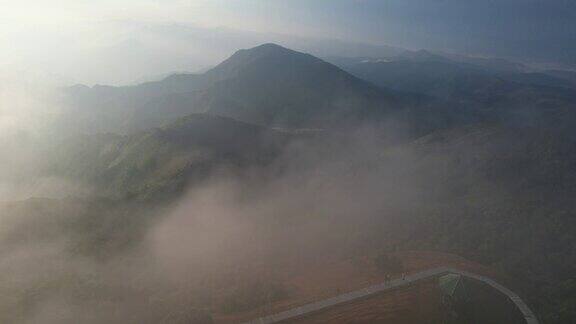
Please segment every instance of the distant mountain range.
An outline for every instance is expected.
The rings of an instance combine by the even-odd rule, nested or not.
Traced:
[[[266,44],[252,49],[239,51],[219,65],[203,74],[181,74],[168,77],[161,81],[126,87],[96,86],[92,87],[76,86],[67,89],[64,105],[71,110],[69,116],[75,116],[74,120],[62,120],[69,126],[80,128],[87,132],[131,132],[158,126],[179,117],[194,113],[207,113],[234,118],[238,120],[272,127],[293,128],[340,128],[368,121],[373,123],[391,117],[424,121],[431,112],[428,106],[435,103],[424,96],[380,88],[347,73],[335,66],[310,55],[294,51],[272,44]],[[443,115],[429,116],[433,121]],[[418,125],[424,129],[429,126]]]
[[[458,61],[442,56],[422,51],[386,60],[362,60],[342,62],[341,67],[355,76],[371,82],[381,87],[399,91],[419,93],[430,96],[465,109],[467,114],[474,114],[484,121],[498,122],[518,126],[542,126],[571,131],[576,122],[576,84],[570,72],[547,71],[541,72],[523,72],[520,66],[500,62],[484,60],[480,62],[470,59]]]
[[[503,60],[445,56],[424,51],[409,52],[387,59],[333,59],[342,69],[313,56],[290,50],[274,44],[266,44],[251,49],[239,51],[217,66],[202,74],[174,74],[162,80],[126,87],[94,86],[75,86],[67,89],[63,105],[71,110],[66,116],[74,116],[73,120],[64,118],[61,123],[65,126],[87,133],[101,132],[128,133],[155,127],[193,113],[205,113],[233,118],[242,121],[270,127],[343,129],[367,122],[374,124],[384,121],[396,120],[407,128],[409,133],[422,135],[433,130],[477,122],[495,122],[523,126],[547,126],[569,130],[576,121],[576,84],[570,72],[553,71],[542,73],[524,73],[521,65]]]

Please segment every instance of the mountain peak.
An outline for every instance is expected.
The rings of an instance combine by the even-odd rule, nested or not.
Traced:
[[[261,45],[260,45],[250,49],[247,49],[247,51],[263,51],[261,50],[270,51],[288,51],[293,52],[293,51],[280,45],[273,43],[266,43]]]
[[[304,64],[316,64],[323,61],[311,55],[295,51],[273,43],[266,43],[253,48],[239,50],[226,60],[205,74],[214,80],[228,79],[237,75],[241,71],[251,67],[255,64],[266,65],[269,69],[273,70],[281,66],[287,66],[292,65],[292,67]]]
[[[236,59],[254,58],[258,58],[272,56],[289,56],[293,55],[298,56],[312,56],[286,48],[280,45],[273,43],[266,43],[252,48],[239,50],[229,59],[238,58]]]

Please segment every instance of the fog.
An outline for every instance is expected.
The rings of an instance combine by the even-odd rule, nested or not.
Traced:
[[[24,79],[28,73],[41,73],[69,85],[77,83],[90,84],[126,84],[144,80],[154,79],[175,71],[197,71],[216,64],[229,55],[231,51],[256,45],[265,37],[269,41],[279,41],[280,37],[298,34],[294,28],[286,29],[273,25],[273,19],[255,21],[253,17],[260,14],[250,8],[250,4],[240,6],[224,1],[208,1],[204,0],[184,1],[177,0],[161,1],[148,0],[142,1],[127,0],[119,1],[108,0],[99,2],[62,0],[48,2],[35,0],[17,1],[5,0],[0,3],[3,26],[0,36],[2,43],[0,50],[0,69],[20,74]],[[324,37],[335,36],[324,31]],[[285,36],[271,36],[276,33]],[[249,19],[252,24],[244,24]]]
[[[2,276],[1,321],[11,323],[153,323],[163,322],[176,323],[202,322],[206,314],[231,309],[242,309],[243,294],[263,285],[289,291],[281,282],[289,269],[301,267],[322,255],[350,256],[376,248],[372,241],[387,242],[387,237],[373,237],[372,232],[385,224],[389,216],[413,205],[419,200],[417,189],[425,179],[400,172],[413,158],[403,151],[385,158],[383,142],[368,135],[375,133],[366,127],[344,145],[322,150],[330,156],[322,156],[315,144],[297,142],[287,147],[285,153],[272,165],[234,175],[223,168],[199,184],[189,187],[181,198],[167,204],[150,205],[70,198],[62,200],[30,200],[5,204],[2,208],[0,239],[2,243],[0,269]]]
[[[34,190],[40,179],[36,178],[39,165],[38,159],[44,150],[45,144],[44,137],[56,130],[51,129],[52,122],[60,110],[56,104],[56,88],[53,82],[38,76],[18,76],[13,73],[4,72],[0,80],[0,147],[3,153],[0,159],[0,200],[11,198],[26,196],[26,191]]]
[[[406,239],[406,233],[386,229],[391,224],[402,223],[403,216],[440,197],[451,188],[435,186],[444,175],[437,170],[419,167],[420,153],[394,146],[404,136],[401,125],[390,122],[385,132],[370,123],[356,127],[355,131],[344,134],[319,132],[317,136],[297,138],[285,145],[271,164],[238,169],[225,164],[213,170],[199,182],[189,184],[182,192],[166,202],[110,198],[78,177],[52,176],[50,162],[61,163],[58,148],[77,135],[64,128],[54,128],[54,117],[67,112],[66,107],[58,105],[57,86],[48,82],[24,83],[5,88],[3,99],[18,106],[17,110],[4,110],[4,119],[0,181],[0,295],[0,322],[40,324],[85,323],[209,323],[212,316],[250,310],[290,295],[292,287],[284,281],[321,257],[351,258],[385,250]]]
[[[53,161],[59,162],[58,148],[77,135],[56,122],[61,115],[69,112],[60,99],[62,87],[68,83],[40,72],[11,71],[4,73],[0,88],[0,239],[0,323],[56,324],[69,323],[203,323],[211,313],[245,308],[242,304],[243,294],[263,285],[265,291],[281,285],[282,269],[313,259],[319,253],[342,253],[361,244],[362,229],[383,203],[372,181],[362,183],[373,176],[366,173],[352,180],[340,176],[344,167],[317,156],[315,144],[287,146],[285,153],[274,164],[263,169],[248,170],[241,176],[223,170],[184,190],[183,196],[166,203],[135,203],[103,198],[99,191],[78,178],[54,176],[49,170]],[[140,71],[145,59],[121,76],[112,74],[99,66],[110,66],[105,55],[98,54],[96,62],[89,56],[81,58],[84,62],[73,61],[67,68],[74,71],[79,63],[95,66],[76,71],[81,78],[103,72],[92,80],[127,80],[141,73],[168,72],[171,68],[161,56],[159,65]],[[353,147],[362,147],[361,157],[373,149],[365,135],[346,146],[336,151],[336,161],[343,159]],[[122,57],[121,50],[114,49],[115,59],[124,63],[131,56]],[[159,45],[147,39],[146,44]],[[355,194],[350,196],[352,186]]]
[[[556,273],[537,267],[554,263],[533,256],[541,252],[539,243],[570,221],[554,220],[556,210],[570,210],[572,189],[561,181],[572,160],[563,153],[572,147],[549,133],[537,131],[502,131],[502,125],[469,125],[454,117],[452,133],[445,130],[444,115],[429,122],[437,133],[419,138],[406,130],[419,127],[405,124],[401,117],[358,122],[345,129],[290,129],[250,125],[227,119],[218,120],[220,128],[193,132],[197,141],[185,131],[170,133],[170,122],[133,132],[117,126],[130,125],[130,118],[158,112],[153,109],[171,100],[142,104],[142,111],[113,104],[138,102],[121,90],[93,85],[132,85],[161,80],[175,72],[204,72],[240,49],[273,42],[324,57],[387,57],[423,47],[477,55],[500,53],[510,58],[532,46],[500,46],[525,29],[526,20],[512,22],[515,32],[498,39],[491,28],[481,30],[494,12],[488,9],[461,34],[439,39],[440,31],[462,29],[461,6],[453,1],[434,1],[425,6],[432,13],[450,7],[442,22],[420,9],[421,1],[287,1],[129,0],[77,1],[0,0],[0,295],[0,323],[29,324],[213,323],[247,311],[261,316],[271,303],[283,301],[295,292],[290,279],[303,275],[323,257],[350,260],[402,248],[422,250],[432,249],[470,255],[504,269],[511,264],[552,278]],[[371,96],[425,101],[432,98],[382,91],[335,68],[335,82],[342,81],[356,97],[350,99],[338,93],[331,106],[345,110]],[[70,104],[70,90],[83,91],[98,90],[90,107]],[[522,59],[567,64],[564,55],[541,55],[535,50]],[[495,17],[503,31],[518,1],[509,0],[503,17]],[[520,217],[540,212],[550,218],[548,232],[533,224],[538,217]],[[513,248],[528,237],[536,242],[519,252]],[[542,39],[559,30],[554,23],[536,38]],[[143,116],[142,125],[159,120],[164,116]],[[207,90],[227,92],[225,82]],[[424,112],[421,105],[398,115]],[[273,98],[263,96],[264,105],[277,106]],[[556,98],[552,92],[542,100],[553,105]],[[571,274],[569,266],[562,265],[557,272]],[[224,96],[225,109],[237,107]],[[146,86],[133,92],[129,95],[146,93]],[[517,230],[510,223],[531,225]],[[306,98],[316,95],[302,86]],[[280,84],[274,95],[284,96]],[[470,42],[454,46],[463,37]],[[551,5],[548,16],[560,7]],[[307,87],[313,87],[315,80],[306,80]],[[184,94],[205,91],[194,88]],[[544,196],[549,192],[569,195]]]

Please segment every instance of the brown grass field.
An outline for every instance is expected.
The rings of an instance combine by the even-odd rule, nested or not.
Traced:
[[[376,254],[350,258],[329,256],[303,262],[295,262],[285,265],[279,279],[290,290],[287,298],[247,312],[232,314],[214,314],[214,323],[238,323],[297,307],[312,302],[332,297],[342,293],[364,288],[384,281],[384,274],[377,269],[374,262]],[[425,281],[419,284],[330,309],[292,322],[303,323],[393,323],[397,324],[420,323],[435,323],[441,320],[442,314],[439,293],[433,281]],[[391,253],[401,259],[406,272],[411,273],[442,266],[447,266],[488,276],[498,279],[502,277],[489,268],[455,255],[443,253],[422,251],[403,251]]]

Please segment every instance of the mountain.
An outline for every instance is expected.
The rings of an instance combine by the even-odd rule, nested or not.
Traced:
[[[88,133],[112,131],[119,134],[74,135],[44,150],[42,176],[70,180],[94,189],[93,200],[27,201],[11,212],[18,223],[29,212],[37,219],[55,216],[53,225],[44,219],[40,227],[26,222],[8,237],[4,252],[12,250],[8,242],[35,241],[41,245],[64,238],[66,247],[82,255],[105,257],[141,243],[153,216],[142,217],[140,208],[177,202],[188,189],[202,189],[212,179],[241,183],[241,203],[231,207],[229,229],[255,228],[239,236],[250,241],[222,241],[215,245],[239,247],[228,255],[253,255],[252,244],[267,248],[263,255],[301,255],[304,248],[311,258],[332,251],[353,258],[353,249],[424,249],[455,253],[480,261],[517,278],[524,284],[537,310],[553,323],[560,315],[574,323],[575,274],[576,208],[576,141],[563,131],[575,129],[575,91],[551,73],[533,74],[457,61],[426,51],[408,53],[392,60],[365,60],[339,68],[316,57],[270,44],[240,51],[204,74],[176,74],[162,80],[129,87],[79,86],[66,89],[69,114],[62,124]],[[207,208],[206,217],[215,227],[188,226],[182,230],[185,237],[198,237],[199,250],[203,250],[204,238],[230,233],[220,225],[218,212]],[[397,132],[397,120],[418,131],[392,145],[378,136],[380,131]],[[278,258],[257,257],[253,261],[273,269],[285,266]],[[379,128],[353,128],[366,121]],[[190,270],[203,268],[203,258],[199,258]],[[33,288],[45,286],[43,280],[31,281]],[[226,204],[216,191],[215,205]],[[183,243],[186,256],[195,244]],[[36,296],[35,289],[24,290],[25,296]],[[57,235],[62,227],[72,238]],[[49,283],[60,293],[61,282]],[[75,282],[71,283],[74,299],[78,295]],[[218,263],[218,269],[236,269]],[[226,279],[226,290],[234,289]]]
[[[217,66],[201,75],[173,75],[161,81],[126,87],[97,86],[93,87],[77,86],[67,89],[65,105],[71,108],[70,115],[75,116],[74,120],[64,121],[69,127],[80,126],[89,132],[100,132],[109,131],[125,133],[157,126],[165,122],[193,113],[207,113],[235,118],[241,121],[270,126],[288,128],[334,128],[369,120],[376,121],[392,114],[404,114],[407,109],[423,109],[424,97],[379,88],[311,55],[290,50],[274,44],[266,44],[251,49],[239,51]]]
[[[476,115],[480,120],[507,123],[518,126],[531,126],[560,127],[569,131],[576,122],[576,90],[569,81],[550,74],[540,73],[505,72],[471,64],[453,61],[427,52],[419,52],[390,61],[366,61],[342,67],[350,73],[384,88],[427,95],[447,102],[459,108],[460,113]]]
[[[356,78],[334,66],[310,55],[289,50],[273,44],[266,44],[250,50],[240,51],[206,74],[209,78],[222,80],[206,91],[202,96],[201,102],[209,112],[259,124],[293,128],[310,127],[326,127],[363,120],[404,108],[412,98],[391,91],[381,90],[366,82]]]
[[[194,112],[192,105],[190,93],[208,87],[207,82],[201,75],[191,74],[174,74],[160,81],[148,82],[134,86],[118,87],[97,85],[92,87],[78,85],[64,89],[62,105],[65,109],[64,116],[74,116],[74,119],[60,119],[61,126],[67,129],[71,129],[85,133],[106,132],[124,133],[156,126],[162,123]],[[161,114],[157,111],[162,107]]]
[[[203,114],[192,114],[161,127],[125,136],[115,135],[89,135],[70,138],[56,148],[47,164],[47,170],[51,176],[83,182],[95,187],[105,196],[126,196],[126,194],[157,198],[156,193],[163,196],[179,193],[191,182],[200,181],[221,169],[230,171],[267,165],[278,157],[289,140],[307,136],[274,130],[259,126],[240,122],[229,118]]]
[[[515,73],[524,72],[530,69],[524,64],[497,57],[479,57],[455,54],[445,53],[440,54],[446,58],[454,62],[472,65],[483,68],[487,70],[492,71],[508,73]]]

